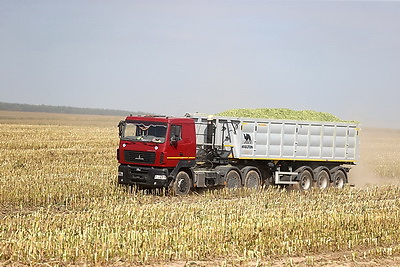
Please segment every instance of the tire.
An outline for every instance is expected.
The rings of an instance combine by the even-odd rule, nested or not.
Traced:
[[[241,178],[240,173],[236,170],[233,169],[229,171],[228,172],[226,175],[226,188],[231,189],[240,188],[241,186]]]
[[[332,181],[332,186],[339,189],[342,189],[347,182],[347,176],[343,170],[339,169],[334,173]]]
[[[245,187],[250,188],[259,188],[261,185],[261,178],[259,173],[257,170],[251,169],[253,170],[249,170],[245,175],[244,181]]]
[[[311,171],[307,169],[305,169],[300,172],[298,180],[299,181],[298,184],[296,184],[295,188],[301,191],[307,191],[311,189],[313,184],[313,177]]]
[[[323,169],[319,169],[316,174],[315,187],[321,190],[323,190],[327,189],[330,185],[330,177],[329,173],[327,169],[321,168]]]
[[[182,196],[187,195],[190,191],[192,184],[192,182],[188,174],[184,171],[180,171],[176,176],[171,188],[172,190],[173,195]]]

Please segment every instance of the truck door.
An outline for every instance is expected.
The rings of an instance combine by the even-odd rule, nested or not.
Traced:
[[[186,124],[182,123],[183,124],[171,124],[169,132],[169,147],[167,155],[167,161],[171,164],[167,164],[171,166],[176,166],[180,160],[194,160],[196,151],[195,139],[195,135],[191,133],[190,124]]]

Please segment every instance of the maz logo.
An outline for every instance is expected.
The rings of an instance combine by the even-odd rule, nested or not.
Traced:
[[[143,159],[139,153],[138,157],[135,158],[135,160],[139,160],[143,161],[144,159],[144,157]]]
[[[252,142],[250,134],[246,133],[247,134],[243,134],[244,138],[244,140],[245,140],[243,144],[252,144]]]

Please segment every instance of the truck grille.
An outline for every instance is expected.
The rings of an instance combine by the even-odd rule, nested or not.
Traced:
[[[125,150],[124,152],[124,156],[125,162],[133,163],[137,163],[154,164],[156,156],[156,152],[138,151]]]

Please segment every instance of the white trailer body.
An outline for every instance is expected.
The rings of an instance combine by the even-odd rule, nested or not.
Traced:
[[[213,158],[228,159],[224,164],[231,165],[242,170],[243,186],[247,183],[246,173],[252,165],[263,181],[272,180],[268,183],[279,184],[300,184],[301,188],[310,188],[314,182],[318,188],[326,188],[331,183],[337,187],[341,187],[348,182],[347,172],[351,169],[345,165],[353,165],[357,163],[359,156],[359,127],[357,123],[337,122],[326,122],[283,120],[261,119],[227,117],[209,116],[194,114],[188,114],[195,122],[197,151],[200,161],[203,156],[212,152]],[[222,161],[212,163],[223,164]]]
[[[231,150],[230,157],[240,159],[279,160],[324,161],[344,162],[356,164],[359,156],[359,126],[354,123],[330,122],[317,122],[261,119],[238,118],[195,116],[195,115],[190,116],[195,120],[197,137],[197,144],[200,148],[211,144],[210,141],[217,147],[222,150]],[[215,128],[215,134],[213,140],[207,140],[207,126],[211,121]]]

